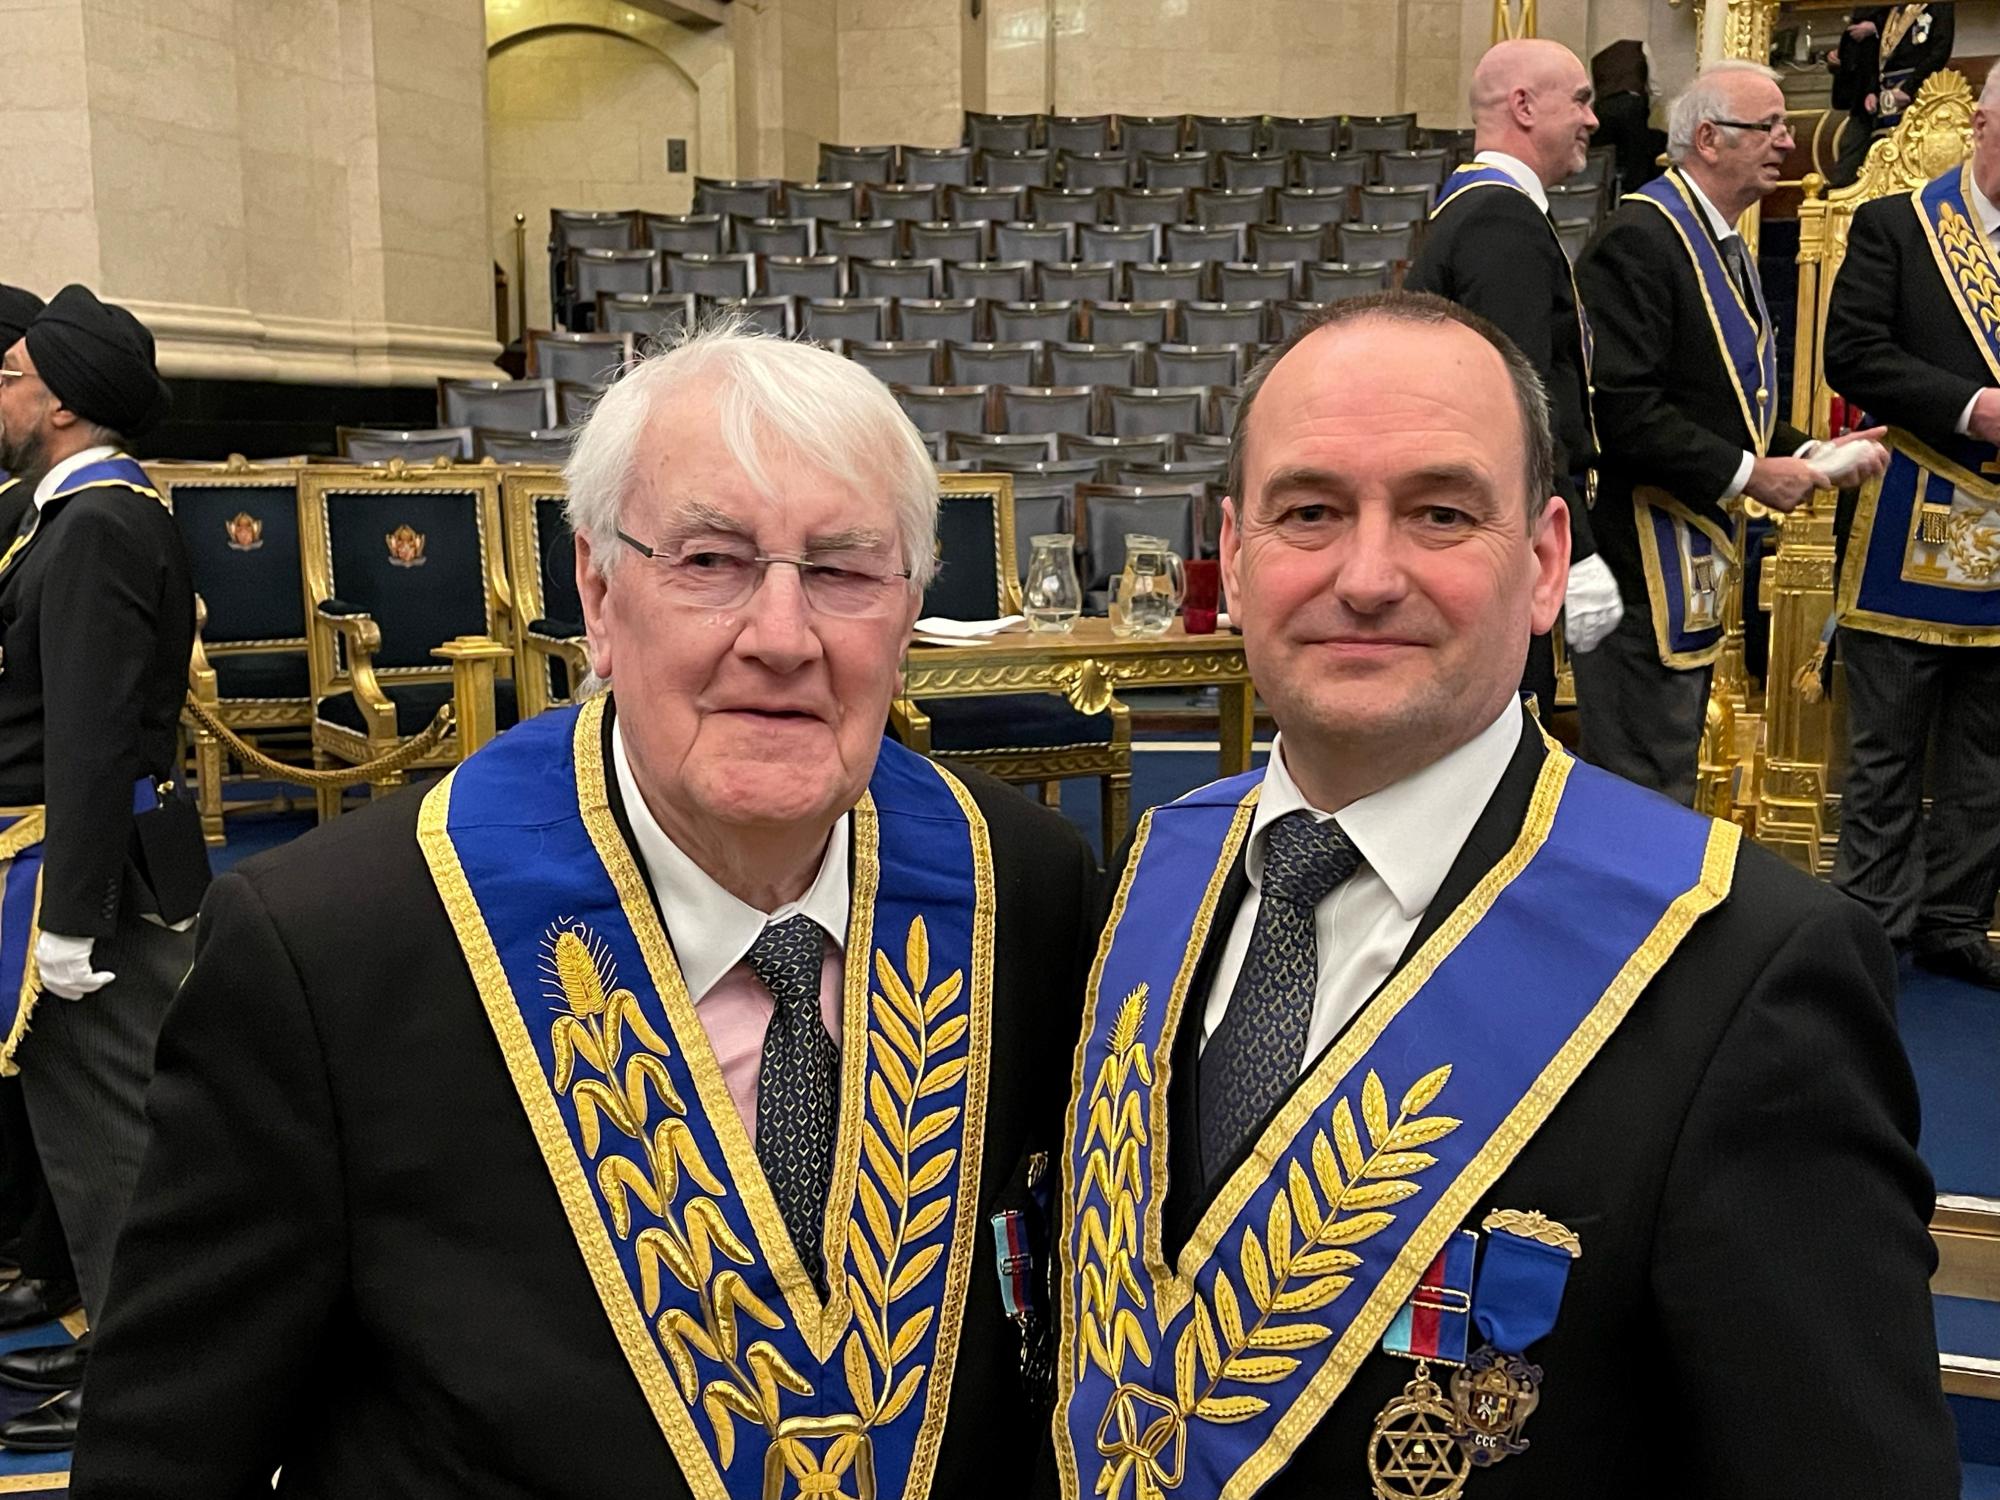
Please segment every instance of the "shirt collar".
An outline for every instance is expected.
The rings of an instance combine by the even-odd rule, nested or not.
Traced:
[[[1512,699],[1497,718],[1471,740],[1408,777],[1357,800],[1333,814],[1312,806],[1291,776],[1284,760],[1282,734],[1275,739],[1252,823],[1246,869],[1252,884],[1261,887],[1265,831],[1277,818],[1302,809],[1319,821],[1337,815],[1341,830],[1388,889],[1406,920],[1416,921],[1429,906],[1510,763],[1521,737],[1521,707]]]
[[[1738,231],[1722,214],[1698,185],[1692,175],[1683,171],[1679,175],[1698,205],[1717,240],[1721,242],[1738,236]]]
[[[651,812],[636,783],[615,717],[612,731],[614,771],[641,862],[658,901],[674,954],[692,1000],[698,1004],[729,970],[744,959],[766,925],[801,913],[813,919],[839,949],[845,944],[851,907],[849,846],[851,814],[843,814],[831,833],[818,875],[803,898],[766,915],[721,887],[670,839]]]
[[[2000,208],[1990,201],[1979,188],[1976,181],[1970,181],[1969,186],[1972,207],[1984,233],[1991,241],[2000,231]]]
[[[1545,215],[1550,208],[1545,187],[1539,178],[1526,163],[1508,153],[1495,150],[1479,151],[1474,158],[1475,163],[1490,166],[1505,173],[1525,193],[1532,199]]]
[[[76,471],[91,463],[115,456],[119,450],[108,444],[88,448],[70,456],[53,466],[38,484],[33,496],[33,502],[38,512],[46,503]]]

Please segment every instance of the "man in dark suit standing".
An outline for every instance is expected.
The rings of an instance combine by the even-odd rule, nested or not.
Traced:
[[[1476,127],[1476,156],[1446,181],[1405,289],[1442,295],[1495,323],[1529,357],[1548,392],[1556,443],[1556,487],[1568,510],[1573,548],[1563,625],[1565,643],[1573,654],[1591,651],[1623,615],[1617,585],[1591,539],[1589,513],[1596,496],[1597,441],[1591,406],[1591,334],[1566,254],[1549,216],[1546,189],[1582,169],[1595,123],[1590,82],[1579,59],[1559,42],[1529,39],[1501,42],[1486,53],[1473,73],[1470,101]],[[1522,687],[1535,693],[1544,715],[1553,709],[1557,673],[1549,636],[1534,638]]]
[[[1551,621],[1562,598],[1568,535],[1533,368],[1492,326],[1439,299],[1394,294],[1342,304],[1266,357],[1246,383],[1222,535],[1223,571],[1253,678],[1280,726],[1268,766],[1147,813],[1128,852],[1086,1005],[1064,1178],[1063,1329],[1055,1442],[1061,1494],[1335,1500],[1424,1495],[1681,1497],[1957,1496],[1959,1475],[1930,1318],[1932,1184],[1915,1150],[1918,1099],[1893,1026],[1891,954],[1866,913],[1716,823],[1566,756],[1513,700],[1529,634]],[[1833,1382],[1772,1378],[1772,1368],[1840,1370]]]
[[[2000,206],[2000,70],[1994,70],[1973,116],[1973,156],[1915,193],[1868,202],[1856,213],[1830,303],[1826,344],[1827,379],[1850,402],[1890,425],[1890,471],[1837,516],[1842,543],[1838,647],[1845,665],[1851,746],[1834,882],[1876,913],[1893,939],[1910,944],[1919,965],[2000,989],[2000,958],[1987,938],[2000,870],[2000,484],[2000,343],[1975,311],[2000,269],[1994,249]],[[1931,813],[1922,820],[1928,749]]]
[[[155,371],[152,338],[132,314],[72,285],[59,292],[0,360],[0,464],[31,490],[33,516],[0,556],[0,804],[9,894],[39,861],[39,897],[31,932],[9,926],[0,942],[0,1002],[8,1021],[0,1065],[18,1070],[38,1152],[62,1219],[87,1316],[101,1319],[113,1251],[146,1141],[144,1097],[161,1020],[192,955],[191,921],[207,881],[206,855],[191,808],[170,794],[179,768],[178,725],[194,628],[193,590],[180,536],[142,468],[120,450],[164,413],[168,396]],[[10,1359],[4,1374],[69,1393],[0,1427],[0,1445],[38,1451],[68,1447],[76,1431],[85,1348],[67,1345]]]
[[[1740,569],[1728,503],[1743,495],[1788,513],[1820,485],[1878,471],[1886,460],[1872,432],[1821,449],[1781,419],[1773,325],[1754,264],[1734,224],[1776,186],[1791,138],[1775,73],[1759,64],[1713,64],[1695,79],[1669,110],[1670,171],[1627,197],[1583,254],[1576,275],[1596,333],[1596,413],[1604,460],[1593,526],[1600,551],[1617,579],[1626,610],[1620,626],[1576,666],[1585,758],[1687,804],[1692,801],[1713,665],[1722,645],[1725,596]]]
[[[1835,186],[1853,182],[1873,142],[1895,127],[1925,81],[1950,62],[1955,36],[1955,6],[1949,3],[1861,7],[1851,12],[1843,39],[1829,55],[1826,64],[1833,75],[1832,106],[1849,112],[1830,180]]]
[[[91,1414],[71,1479],[79,1500],[249,1500],[281,1469],[287,1494],[528,1495],[1007,1494],[1033,1458],[1023,1356],[1039,1273],[1016,1258],[1063,1103],[1049,1039],[1073,1036],[1097,898],[1095,861],[1069,824],[994,780],[951,773],[881,738],[902,654],[934,561],[937,491],[930,455],[879,382],[825,350],[725,329],[702,332],[629,372],[596,406],[567,467],[592,668],[612,690],[510,729],[429,792],[400,794],[222,878],[204,911],[196,963],[165,1031],[151,1104],[156,1129],[93,1361]]]
[[[12,347],[44,305],[41,298],[23,288],[0,284],[0,352]],[[31,504],[33,490],[23,487],[16,476],[0,469],[0,538],[9,541],[17,534]]]

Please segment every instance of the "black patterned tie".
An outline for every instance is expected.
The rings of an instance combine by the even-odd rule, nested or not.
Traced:
[[[1360,865],[1360,856],[1333,820],[1317,821],[1303,811],[1279,817],[1266,832],[1259,908],[1244,962],[1222,1021],[1201,1055],[1198,1100],[1203,1169],[1209,1183],[1225,1172],[1242,1144],[1295,1085],[1305,1052],[1318,968],[1314,908]]]
[[[822,1019],[820,1000],[823,941],[821,928],[809,917],[799,916],[765,927],[746,960],[776,1001],[762,1048],[758,1090],[756,1152],[800,1260],[822,1294],[826,1285],[821,1235],[832,1175],[838,1104],[839,1052]]]
[[[1722,240],[1722,251],[1746,307],[1761,328],[1766,320],[1759,282],[1741,235],[1732,234]]]

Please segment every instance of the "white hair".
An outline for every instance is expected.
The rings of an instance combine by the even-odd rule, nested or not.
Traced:
[[[1727,59],[1713,62],[1703,68],[1670,105],[1668,113],[1668,133],[1667,155],[1674,164],[1680,164],[1693,152],[1696,131],[1703,123],[1714,123],[1727,117],[1730,108],[1726,80],[1734,76],[1753,75],[1774,83],[1780,82],[1780,75],[1768,66],[1745,59]]]
[[[2000,106],[2000,64],[1989,68],[1977,101],[1977,108],[1990,111]]]
[[[611,576],[623,549],[617,538],[624,501],[637,477],[642,440],[653,420],[696,393],[714,400],[722,443],[753,485],[769,490],[773,473],[802,468],[855,487],[885,489],[895,506],[903,560],[918,590],[935,574],[939,487],[932,456],[886,386],[867,369],[816,345],[769,336],[735,315],[687,328],[651,352],[603,395],[577,430],[565,471],[568,490],[566,513],[572,531],[588,539],[593,567],[602,578]]]

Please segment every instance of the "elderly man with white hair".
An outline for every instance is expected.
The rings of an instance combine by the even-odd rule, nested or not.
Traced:
[[[1054,1140],[1097,907],[1095,863],[1068,824],[1000,783],[947,770],[882,740],[902,653],[933,563],[937,487],[929,455],[883,385],[830,352],[726,329],[701,332],[640,365],[604,397],[579,435],[568,475],[592,666],[610,691],[512,728],[430,790],[391,798],[226,877],[204,912],[197,961],[166,1028],[151,1102],[156,1135],[119,1256],[71,1489],[83,1497],[195,1497],[308,1496],[762,1497],[1008,1494],[1033,1459],[1036,1185]]]
[[[2000,955],[1987,938],[2000,868],[2000,488],[2000,340],[1986,311],[2000,266],[1994,239],[2000,211],[2000,68],[1989,73],[1972,123],[1972,155],[1919,190],[1864,204],[1855,216],[1829,309],[1826,349],[1828,379],[1843,396],[1890,425],[1891,466],[1880,482],[1841,497],[1837,644],[1844,663],[1851,749],[1834,883],[1872,909],[1921,966],[2000,990]],[[1926,789],[1933,805],[1926,821],[1920,812]]]
[[[1618,629],[1575,664],[1585,757],[1685,803],[1692,801],[1712,670],[1722,645],[1725,596],[1740,577],[1727,503],[1741,495],[1788,513],[1818,488],[1878,473],[1887,460],[1872,431],[1819,450],[1781,416],[1774,326],[1755,266],[1734,224],[1777,186],[1792,138],[1776,73],[1758,64],[1732,61],[1705,68],[1670,107],[1668,172],[1627,197],[1583,254],[1576,275],[1596,336],[1596,414],[1603,458],[1593,527],[1601,554],[1617,579],[1626,610]]]

